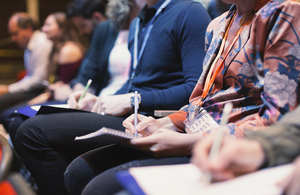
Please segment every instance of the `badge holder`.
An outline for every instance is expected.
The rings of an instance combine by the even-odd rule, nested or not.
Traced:
[[[187,119],[183,121],[186,127],[185,129],[187,133],[191,134],[193,133],[202,134],[203,137],[203,132],[205,132],[215,128],[219,127],[219,125],[211,116],[203,107],[200,107],[198,111],[196,110],[198,109],[194,109],[195,105],[190,104],[189,109],[189,115]]]

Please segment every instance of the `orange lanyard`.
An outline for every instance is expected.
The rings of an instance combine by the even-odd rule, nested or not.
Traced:
[[[214,83],[218,73],[219,73],[221,68],[223,65],[225,61],[225,60],[229,54],[229,53],[237,40],[242,30],[244,25],[241,26],[237,33],[237,34],[229,48],[229,49],[224,58],[213,74],[212,76],[212,73],[216,63],[220,56],[224,48],[224,47],[228,34],[230,28],[236,15],[236,13],[235,13],[231,20],[229,25],[226,30],[224,37],[222,40],[222,41],[219,52],[211,66],[204,85],[204,89],[201,98],[197,104],[196,111],[200,108],[203,103],[204,99],[206,98],[208,94],[210,89]]]

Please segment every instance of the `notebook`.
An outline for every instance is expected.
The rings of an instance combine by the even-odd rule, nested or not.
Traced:
[[[131,168],[127,171],[122,171],[117,173],[116,176],[122,185],[133,195],[141,195],[145,194],[154,195],[166,195],[164,194],[181,195],[185,194],[192,195],[197,195],[201,194],[206,195],[217,195],[221,194],[240,195],[280,195],[284,191],[276,184],[290,174],[294,170],[294,165],[290,164],[262,170],[232,179],[227,181],[215,183],[208,185],[204,184],[201,179],[202,173],[194,164],[182,164],[180,165],[175,165],[155,166]]]
[[[94,132],[86,135],[80,136],[75,137],[75,140],[82,140],[93,139],[102,143],[102,142],[119,143],[125,140],[129,140],[135,138],[137,138],[137,136],[132,135],[134,134],[129,134],[122,131],[112,129],[104,127]]]

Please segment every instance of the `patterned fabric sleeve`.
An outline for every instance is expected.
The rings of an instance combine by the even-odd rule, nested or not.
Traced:
[[[266,126],[274,123],[281,118],[283,114],[296,108],[298,104],[300,65],[300,24],[299,15],[296,10],[300,10],[300,4],[292,1],[287,1],[279,5],[280,1],[274,1],[274,3],[270,3],[261,11],[260,18],[256,19],[260,22],[267,24],[265,29],[268,33],[265,45],[259,44],[260,47],[264,46],[264,63],[263,61],[264,85],[263,92],[261,93],[262,105],[259,113],[248,116],[243,120],[236,123],[236,131],[242,132],[246,128],[251,128],[251,126]],[[259,23],[254,26],[258,28]]]
[[[244,137],[244,129],[255,129],[252,127],[267,126],[273,124],[277,121],[286,113],[295,109],[299,102],[300,55],[300,20],[297,10],[300,10],[300,3],[293,1],[275,0],[268,3],[256,13],[251,23],[244,28],[237,42],[225,62],[225,67],[218,76],[215,84],[221,86],[220,90],[206,99],[202,106],[208,111],[217,122],[219,122],[222,114],[223,107],[227,102],[231,102],[235,105],[227,126],[226,134],[238,137]],[[215,26],[209,25],[206,39],[208,48],[204,62],[204,73],[206,70],[209,62],[215,54],[220,38],[218,36],[226,23],[223,16],[212,22]],[[176,127],[183,131],[183,122],[187,116],[186,109],[169,116]],[[199,98],[202,93],[203,85],[205,74],[202,74],[191,96],[191,101]],[[204,133],[210,133],[210,130]]]
[[[296,110],[287,114],[276,124],[271,126],[266,129],[259,131],[245,131],[246,138],[249,139],[256,140],[261,143],[261,144],[264,149],[266,156],[267,162],[267,166],[275,166],[292,162],[300,153],[300,123],[299,119],[300,109],[299,105]]]

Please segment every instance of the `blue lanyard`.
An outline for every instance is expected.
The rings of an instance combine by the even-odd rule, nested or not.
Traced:
[[[139,28],[140,18],[137,18],[135,30],[134,43],[134,52],[133,71],[131,77],[132,79],[135,75],[135,71],[139,61],[140,61],[150,34],[153,27],[153,23],[157,17],[161,12],[171,1],[172,0],[166,0],[157,10],[155,14],[152,18],[149,23],[150,24],[147,28],[146,34],[143,41],[141,49],[138,57],[138,38]]]

